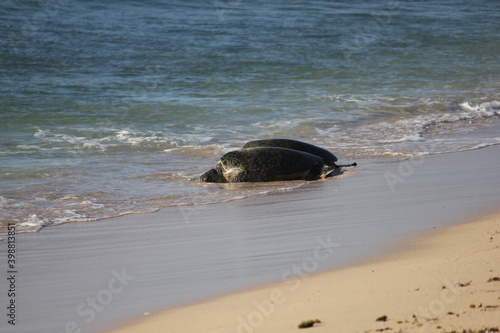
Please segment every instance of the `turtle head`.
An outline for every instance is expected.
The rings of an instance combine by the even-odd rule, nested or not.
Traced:
[[[203,182],[223,183],[227,182],[222,173],[220,168],[213,168],[206,172],[200,176],[200,180]]]

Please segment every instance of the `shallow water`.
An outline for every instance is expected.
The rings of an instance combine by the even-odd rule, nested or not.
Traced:
[[[0,216],[2,223],[17,222],[20,231],[36,231],[44,226],[76,221],[90,221],[127,214],[154,211],[162,207],[220,202],[301,186],[297,183],[230,189],[216,185],[199,184],[195,178],[214,165],[223,153],[242,146],[248,140],[271,137],[285,137],[303,140],[328,148],[343,161],[374,159],[385,161],[423,155],[475,149],[499,143],[498,111],[500,107],[500,44],[499,3],[492,1],[385,2],[369,4],[363,1],[336,2],[322,1],[252,1],[153,1],[61,2],[32,1],[21,4],[8,0],[0,3],[0,53]]]

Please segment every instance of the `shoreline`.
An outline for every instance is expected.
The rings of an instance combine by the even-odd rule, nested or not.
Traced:
[[[419,238],[397,243],[398,252],[384,255],[361,264],[309,276],[295,276],[286,281],[216,298],[200,303],[159,312],[106,333],[159,332],[246,332],[291,332],[303,321],[318,319],[322,322],[313,326],[313,332],[366,332],[389,331],[420,332],[445,332],[469,330],[475,331],[499,328],[500,302],[500,269],[496,266],[500,259],[500,210],[492,214],[465,223],[425,232]]]
[[[392,254],[421,233],[467,221],[499,207],[500,180],[497,174],[500,146],[472,151],[439,155],[393,163],[382,164],[365,162],[352,175],[308,183],[295,190],[252,197],[220,204],[166,208],[155,213],[125,216],[100,222],[66,224],[45,229],[35,234],[18,234],[16,240],[19,259],[19,320],[15,329],[26,331],[62,332],[73,326],[83,333],[103,332],[144,317],[144,313],[154,313],[209,301],[217,297],[253,290],[284,280],[293,286],[301,278],[376,260],[380,255]],[[0,289],[7,290],[7,279],[0,279]],[[271,295],[263,295],[258,301],[268,300]],[[325,324],[331,319],[317,315]],[[273,297],[278,304],[281,298],[277,293]]]

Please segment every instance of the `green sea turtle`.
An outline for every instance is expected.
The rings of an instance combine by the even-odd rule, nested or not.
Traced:
[[[274,138],[272,139],[266,139],[251,141],[246,143],[242,148],[269,147],[278,147],[292,149],[305,152],[321,157],[326,165],[333,167],[337,167],[338,166],[334,163],[338,160],[336,156],[327,150],[311,144],[295,140],[289,139]]]
[[[333,172],[336,168],[329,167],[325,167],[325,163],[321,157],[302,151],[292,149],[276,147],[259,147],[255,148],[247,148],[240,150],[232,151],[222,156],[220,160],[214,168],[204,173],[200,178],[201,181],[206,182],[224,183],[249,182],[261,182],[287,180],[313,180],[326,177]]]

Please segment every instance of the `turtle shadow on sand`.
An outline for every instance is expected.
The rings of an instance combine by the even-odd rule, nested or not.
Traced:
[[[317,180],[342,174],[342,167],[356,166],[356,163],[340,166],[336,164],[337,157],[325,149],[300,141],[288,139],[267,139],[247,142],[240,150],[232,151],[222,156],[216,166],[199,177],[202,182],[226,183],[253,182],[262,182],[292,180]]]

